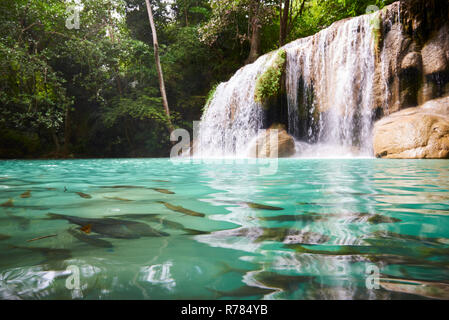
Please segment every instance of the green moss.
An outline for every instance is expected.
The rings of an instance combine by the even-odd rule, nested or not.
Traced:
[[[282,82],[282,76],[284,72],[285,68],[286,60],[286,51],[283,49],[278,50],[275,58],[273,62],[264,73],[257,78],[256,83],[255,94],[254,98],[256,102],[265,103],[271,98],[275,97],[280,93]]]
[[[202,110],[203,114],[206,111],[212,101],[213,98],[215,94],[217,88],[219,84],[220,83],[215,83],[212,87],[208,94],[207,94],[206,98],[206,102]]]

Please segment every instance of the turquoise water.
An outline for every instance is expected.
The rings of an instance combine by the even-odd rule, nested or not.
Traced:
[[[171,162],[167,159],[118,159],[112,160],[24,161],[0,161],[0,299],[367,299],[449,298],[449,161],[428,160],[404,161],[365,159],[284,159],[270,162],[275,171],[261,175],[261,165],[244,163],[192,163],[188,161]]]

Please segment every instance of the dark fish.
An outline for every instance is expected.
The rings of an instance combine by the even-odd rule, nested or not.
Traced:
[[[313,232],[287,228],[236,228],[238,229],[225,230],[214,232],[213,235],[215,236],[228,238],[229,237],[244,237],[249,239],[253,239],[254,242],[270,241],[285,242],[285,243],[320,244],[326,242],[330,239],[328,236]]]
[[[163,226],[168,228],[182,230],[191,235],[197,235],[206,234],[210,233],[206,231],[202,231],[186,228],[182,224],[159,217],[159,214],[124,214],[122,215],[118,215],[114,217],[126,218],[154,222],[155,222]]]
[[[160,203],[164,204],[164,206],[170,210],[177,212],[179,212],[187,215],[201,217],[205,217],[205,214],[194,211],[184,208],[181,206],[176,206],[166,202],[160,201],[157,202]]]
[[[2,240],[6,240],[10,238],[11,238],[11,236],[2,234],[0,234],[0,242]]]
[[[93,198],[91,196],[91,195],[81,192],[74,192],[77,194],[81,197],[87,199]]]
[[[260,220],[266,221],[287,222],[297,221],[298,222],[313,222],[317,221],[326,220],[326,218],[322,216],[306,215],[308,214],[302,214],[300,215],[283,215],[275,216],[263,217],[259,217]]]
[[[155,179],[157,180],[153,180],[151,181],[158,182],[162,182],[167,183],[170,181],[164,180],[159,180]]]
[[[12,207],[14,206],[14,202],[13,199],[10,199],[5,202],[1,204],[0,205],[2,207]]]
[[[283,208],[266,205],[256,203],[252,202],[237,201],[231,200],[220,200],[220,202],[232,204],[239,205],[247,206],[254,209],[267,210],[272,210],[276,211],[280,210],[284,210]]]
[[[59,260],[64,260],[72,258],[72,256],[70,250],[66,249],[55,248],[37,247],[36,247],[15,246],[15,245],[11,247],[13,248],[27,250],[34,252],[37,252],[43,255],[46,259],[50,261]]]
[[[112,243],[109,242],[105,240],[100,239],[94,236],[89,236],[84,233],[74,229],[68,229],[67,232],[77,239],[90,245],[97,247],[107,248],[111,248],[113,247]]]
[[[288,275],[285,275],[273,272],[263,271],[264,272],[256,273],[254,278],[259,282],[268,287],[276,288],[280,289],[284,291],[290,292],[294,291],[298,289],[298,283],[312,282],[315,276]]]
[[[105,199],[115,200],[124,201],[128,201],[126,202],[132,201],[134,200],[132,200],[119,197],[110,197],[104,196]]]
[[[245,274],[251,270],[242,269],[233,267],[228,264],[229,263],[223,262],[219,262],[220,267],[221,265],[222,271],[217,275],[221,275],[232,272],[236,273]]]
[[[142,189],[146,187],[140,186],[123,185],[115,185],[113,186],[99,186],[99,188],[104,188],[121,189],[135,189],[139,188]]]
[[[305,232],[300,230],[284,228],[263,228],[263,234],[258,237],[255,242],[268,241],[273,241],[293,243],[314,244],[320,244],[329,241],[329,237],[324,235],[308,231]]]
[[[28,229],[30,223],[30,219],[21,216],[17,216],[10,213],[6,213],[7,217],[6,219],[18,224],[20,228],[20,229],[24,230]]]
[[[399,255],[415,257],[428,257],[441,256],[445,257],[449,255],[449,248],[437,248],[426,246],[412,247],[404,246],[404,244],[390,243],[380,239],[365,239],[363,240],[373,245],[366,246],[360,245],[344,245],[324,246],[334,250],[318,249],[312,249],[304,247],[302,244],[287,244],[283,246],[301,253],[319,254],[336,256],[349,255],[363,255],[372,256],[389,254],[392,255]],[[321,247],[318,245],[305,245],[319,248]]]
[[[175,192],[170,191],[170,190],[158,188],[148,188],[151,189],[160,193],[169,194],[175,194]]]
[[[142,237],[153,237],[168,236],[169,234],[152,228],[144,223],[133,221],[108,218],[85,218],[65,215],[50,213],[48,215],[50,219],[61,219],[66,220],[73,224],[76,224],[82,227],[89,225],[91,225],[91,231],[103,235],[114,238],[130,239],[134,239]]]
[[[372,224],[388,223],[392,223],[401,222],[402,220],[397,218],[385,216],[379,214],[375,214],[370,216],[367,221]]]
[[[31,191],[29,190],[27,191],[26,191],[19,196],[22,198],[30,198],[31,196]]]
[[[436,238],[424,237],[412,235],[408,235],[396,233],[388,231],[377,231],[372,234],[376,237],[374,238],[393,239],[407,241],[411,242],[424,243],[431,244],[429,245],[449,244],[449,239],[443,238]]]
[[[28,240],[27,241],[27,242],[31,242],[35,241],[49,238],[54,237],[58,236],[56,235],[58,234],[54,234],[50,235],[42,236]]]
[[[233,290],[229,291],[221,291],[209,288],[206,288],[209,290],[215,293],[218,297],[219,298],[224,297],[241,298],[245,297],[262,296],[278,291],[277,289],[271,289],[245,285]]]
[[[425,281],[413,280],[398,279],[394,279],[382,278],[379,283],[383,289],[391,291],[411,294],[425,297],[435,299],[445,300],[449,300],[449,284],[447,283]]]
[[[107,216],[109,218],[120,218],[131,219],[142,220],[146,220],[153,221],[153,218],[155,218],[160,215],[158,214],[123,214],[119,215],[115,215]]]
[[[264,210],[273,210],[277,211],[280,210],[284,210],[283,208],[279,207],[272,206],[261,204],[250,202],[245,202],[250,208]]]

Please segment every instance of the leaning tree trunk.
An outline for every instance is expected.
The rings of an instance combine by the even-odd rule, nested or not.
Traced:
[[[159,52],[159,48],[158,43],[156,30],[152,13],[151,6],[149,0],[145,0],[150,24],[152,31],[153,42],[156,65],[158,75],[161,94],[162,98],[163,106],[165,110],[168,120],[169,128],[171,132],[173,130],[173,126],[171,122],[169,108],[166,93],[162,70],[160,62]]]
[[[280,0],[280,29],[280,34],[279,38],[280,46],[281,48],[286,42],[288,25],[288,21],[290,8],[290,0]],[[282,9],[282,4],[284,5]]]

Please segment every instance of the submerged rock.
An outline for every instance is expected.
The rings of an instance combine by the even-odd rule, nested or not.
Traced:
[[[449,158],[449,97],[442,98],[430,101],[419,107],[409,108],[395,113],[377,122],[374,128],[374,151],[377,157],[384,158],[407,159],[432,158]]]

